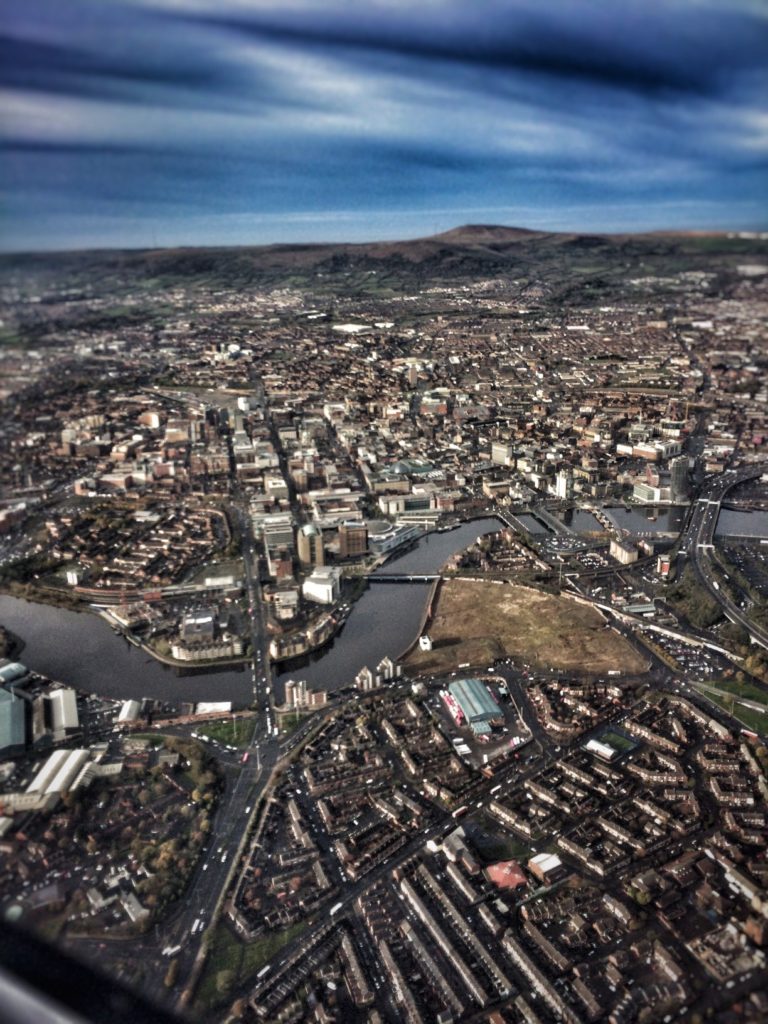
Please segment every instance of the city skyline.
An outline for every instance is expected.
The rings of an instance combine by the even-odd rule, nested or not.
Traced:
[[[5,21],[2,124],[4,216],[3,249],[16,250],[374,240],[426,236],[469,221],[503,223],[548,231],[764,230],[768,151],[765,62],[768,19],[758,3],[666,2],[649,11],[645,5],[486,3],[469,11],[449,0],[412,7],[394,3],[368,5],[362,12],[350,4],[197,3],[193,0],[60,5],[39,1],[10,5]]]

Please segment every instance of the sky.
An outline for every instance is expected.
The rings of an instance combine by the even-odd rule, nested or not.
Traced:
[[[669,229],[764,230],[768,225],[768,0],[214,0],[4,0],[0,22],[0,245],[5,251],[395,239],[429,235],[465,223],[503,224],[547,230],[622,231]]]

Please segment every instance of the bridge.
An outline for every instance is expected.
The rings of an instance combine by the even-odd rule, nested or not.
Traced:
[[[409,574],[387,573],[378,572],[368,577],[369,582],[392,583],[426,583],[433,582],[440,579],[440,574]]]
[[[699,580],[712,599],[718,602],[725,616],[732,622],[739,625],[749,633],[752,642],[768,650],[768,630],[756,624],[723,591],[713,573],[711,553],[714,548],[714,536],[721,505],[728,492],[740,483],[760,476],[768,471],[768,463],[752,463],[737,470],[709,479],[691,506],[688,521],[680,537],[680,558],[688,558]]]

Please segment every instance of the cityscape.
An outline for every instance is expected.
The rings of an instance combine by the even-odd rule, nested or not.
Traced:
[[[329,1022],[756,1022],[768,1018],[768,402],[765,337],[768,302],[768,237],[755,232],[582,235],[471,225],[410,242],[1,256],[3,361],[0,538],[0,917],[15,936],[34,935],[116,987],[130,1020]]]
[[[6,0],[2,14],[0,304],[0,1024],[768,1024],[768,6],[760,0],[434,0],[414,5],[395,0]]]

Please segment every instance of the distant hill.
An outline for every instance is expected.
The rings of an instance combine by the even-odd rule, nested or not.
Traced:
[[[683,269],[733,272],[738,261],[768,251],[767,240],[713,233],[585,234],[534,231],[517,227],[469,224],[429,237],[401,241],[348,244],[300,244],[241,247],[182,248],[155,250],[101,250],[0,256],[0,278],[21,273],[42,283],[52,279],[75,290],[87,285],[90,293],[116,295],[142,287],[193,286],[227,289],[282,287],[306,288],[318,294],[392,295],[442,283],[446,285],[498,278],[519,282],[520,294],[544,299],[558,296],[565,300],[609,298],[627,277],[663,275]]]
[[[467,224],[430,237],[431,240],[445,242],[456,245],[491,244],[501,244],[536,237],[540,237],[548,233],[530,229],[495,225],[485,225]]]

